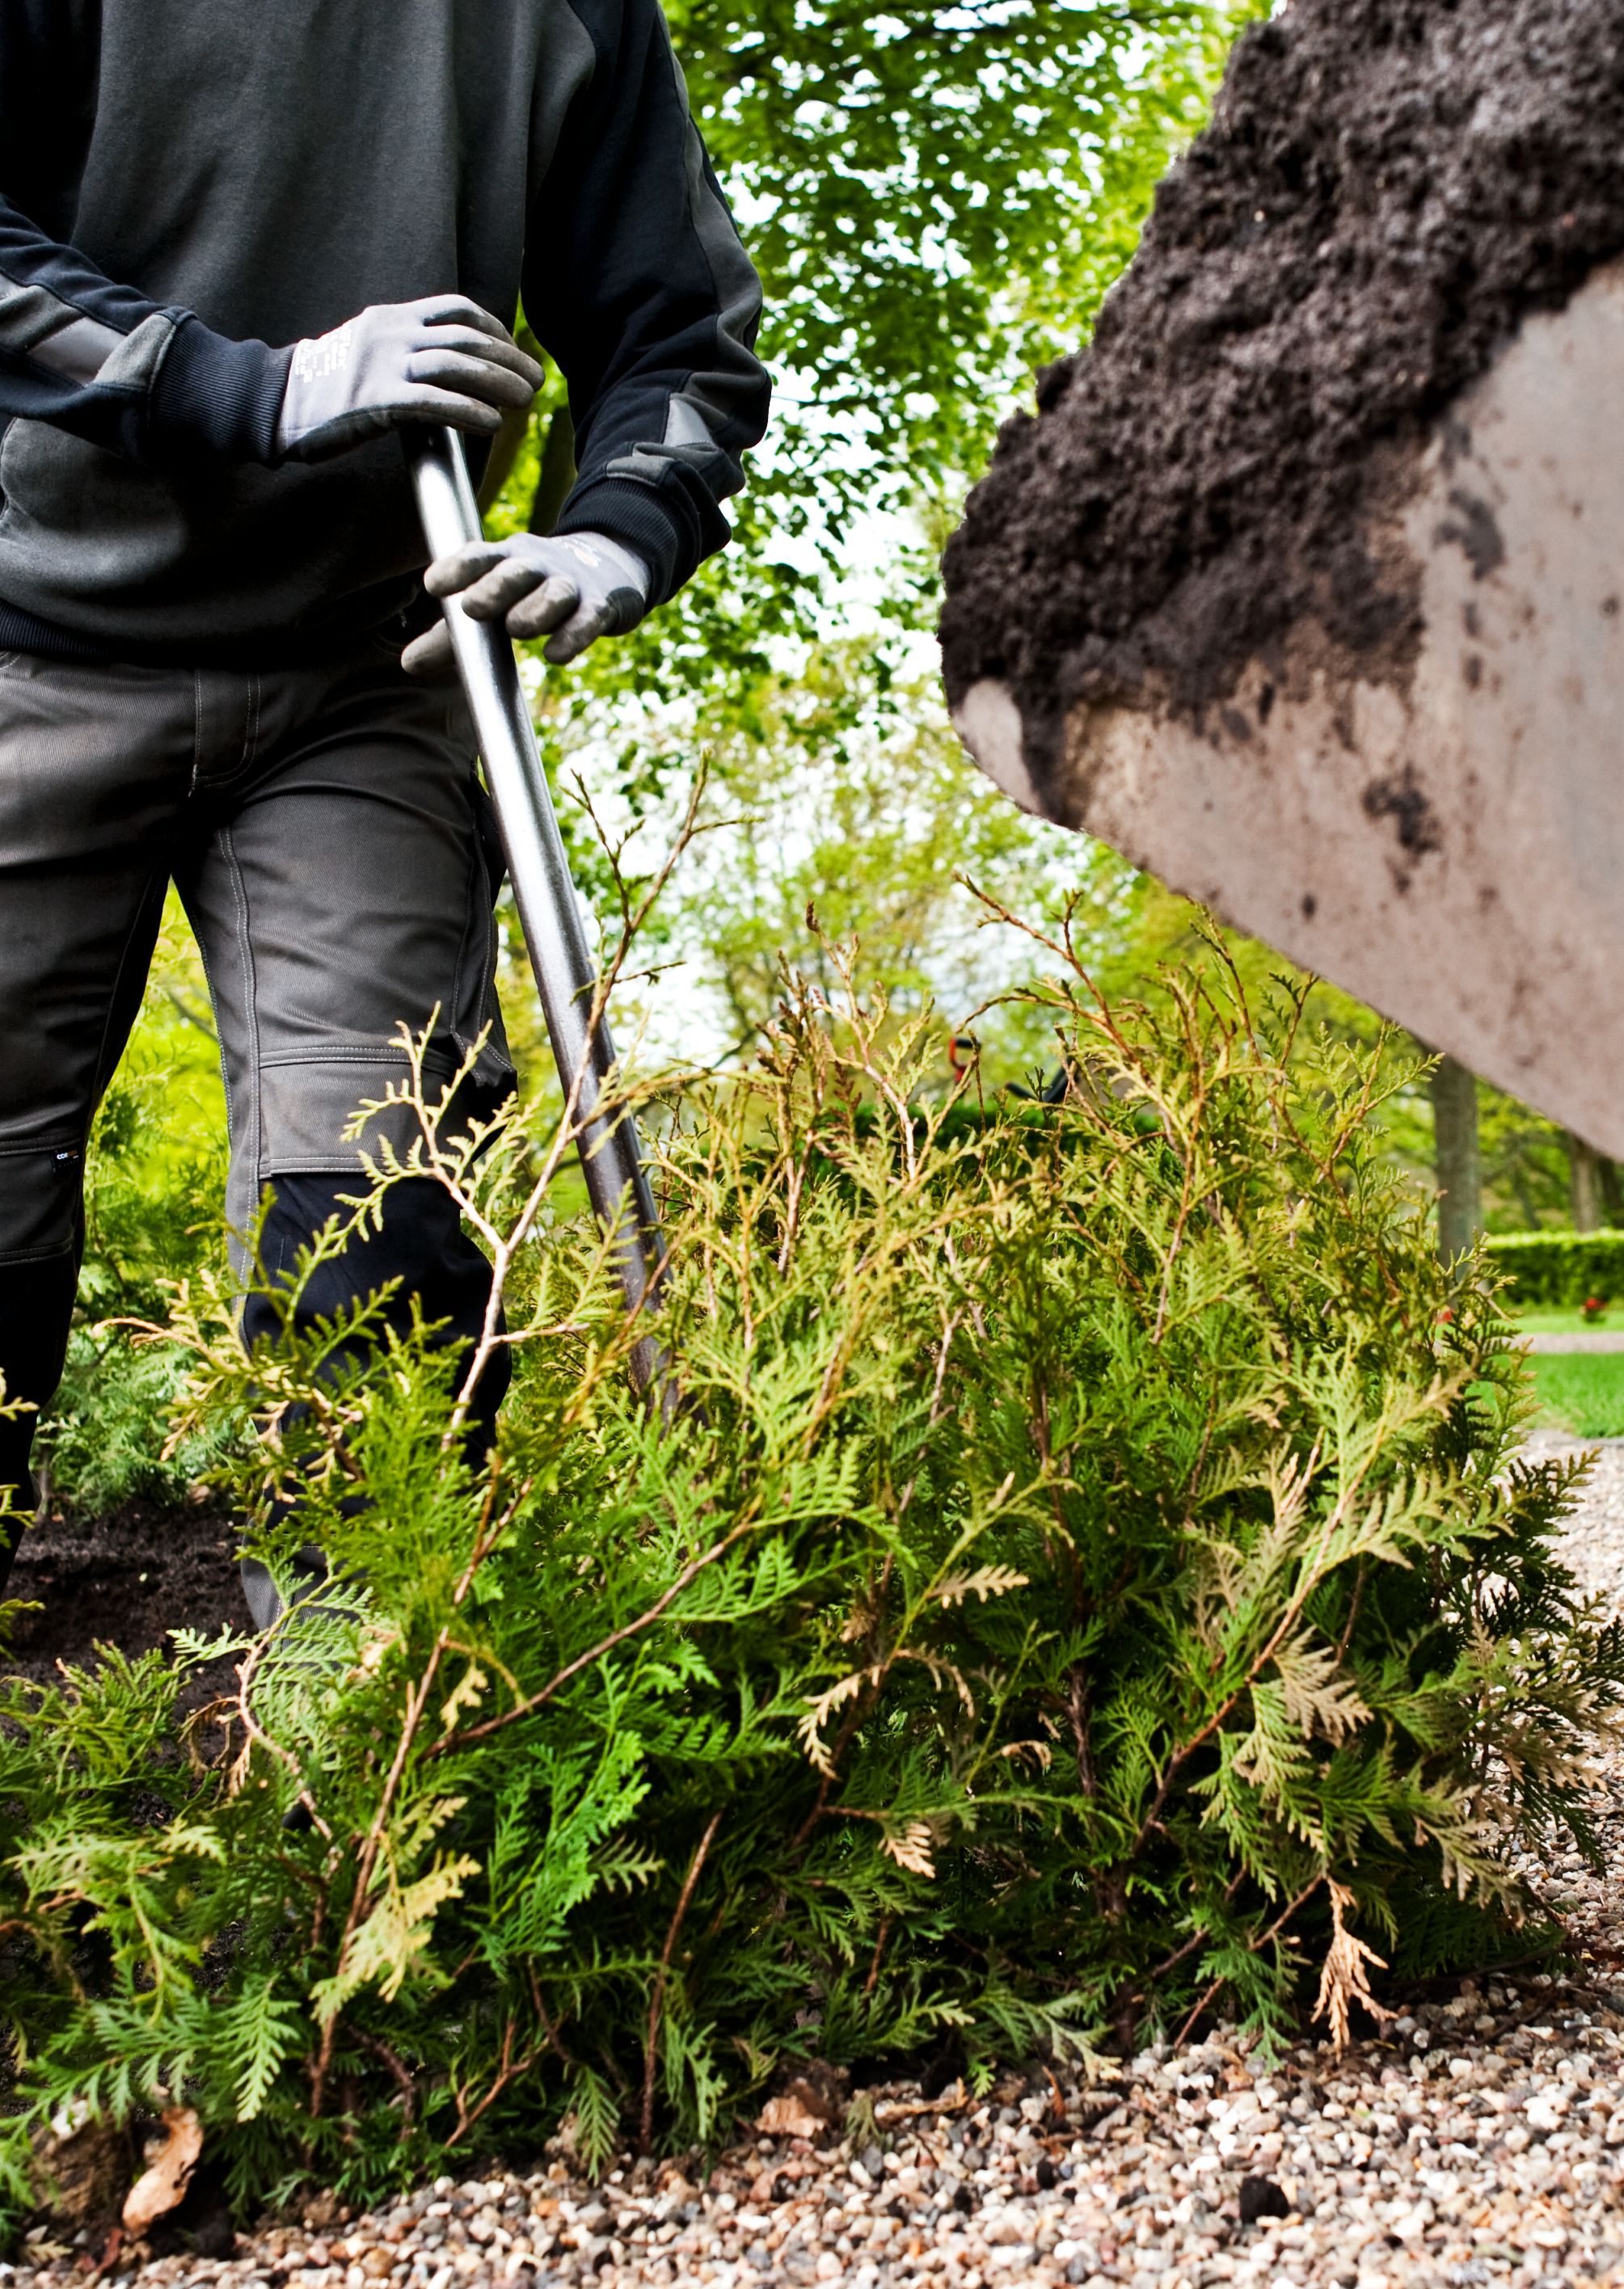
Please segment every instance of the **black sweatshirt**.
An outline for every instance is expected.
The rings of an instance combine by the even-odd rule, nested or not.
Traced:
[[[694,127],[657,0],[0,0],[0,649],[163,660],[271,662],[341,642],[403,608],[424,557],[399,438],[389,436],[316,467],[276,463],[276,419],[293,343],[330,331],[366,307],[457,290],[509,323],[518,305],[569,382],[580,475],[559,530],[602,530],[650,562],[658,602],[729,535],[717,503],[742,483],[740,454],[764,428],[768,384],[753,351],[760,295]],[[124,340],[92,381],[68,379],[29,354],[79,316],[114,329]]]

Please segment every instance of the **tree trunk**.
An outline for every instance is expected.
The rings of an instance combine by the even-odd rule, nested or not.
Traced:
[[[1572,1223],[1576,1232],[1588,1232],[1601,1229],[1605,1220],[1606,1168],[1604,1157],[1571,1130],[1564,1133],[1569,1160]]]
[[[1443,1261],[1451,1264],[1466,1253],[1483,1227],[1479,1158],[1476,1081],[1472,1073],[1450,1057],[1441,1057],[1428,1085],[1435,1121],[1436,1183],[1438,1189],[1438,1250]]]
[[[1603,1209],[1606,1227],[1614,1231],[1624,1227],[1624,1184],[1621,1184],[1620,1164],[1611,1158],[1603,1158],[1599,1163]]]

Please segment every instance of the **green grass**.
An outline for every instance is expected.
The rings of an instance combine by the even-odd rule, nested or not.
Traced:
[[[1624,1436],[1624,1353],[1599,1353],[1536,1355],[1529,1362],[1540,1399],[1543,1418],[1548,1423],[1570,1430],[1581,1438]]]
[[[1624,1332],[1624,1305],[1615,1304],[1599,1319],[1587,1321],[1580,1307],[1539,1307],[1513,1312],[1511,1316],[1521,1332],[1569,1334],[1594,1329]]]

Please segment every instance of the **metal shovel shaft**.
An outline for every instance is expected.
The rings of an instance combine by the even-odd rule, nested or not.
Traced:
[[[454,596],[442,605],[473,722],[556,1062],[566,1093],[573,1087],[580,1157],[591,1204],[601,1224],[616,1231],[615,1269],[628,1304],[636,1309],[647,1296],[660,1262],[657,1216],[632,1114],[600,1118],[597,1112],[615,1057],[605,1020],[591,1023],[597,977],[513,651],[502,625],[474,620]],[[429,554],[437,558],[484,536],[460,439],[447,429],[423,432],[409,448],[418,504]],[[660,1352],[651,1337],[639,1346],[633,1373],[644,1384],[659,1371]]]

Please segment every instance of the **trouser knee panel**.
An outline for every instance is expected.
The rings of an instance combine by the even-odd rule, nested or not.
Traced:
[[[380,1226],[354,1234],[343,1250],[315,1269],[300,1295],[295,1319],[300,1327],[334,1319],[356,1302],[393,1287],[383,1314],[387,1324],[404,1335],[412,1324],[414,1304],[424,1321],[442,1327],[442,1342],[466,1350],[479,1340],[491,1295],[491,1265],[463,1230],[457,1205],[442,1185],[429,1178],[407,1178],[382,1194]],[[271,1292],[293,1280],[300,1253],[332,1216],[346,1222],[351,1213],[343,1201],[359,1190],[355,1176],[324,1173],[287,1173],[275,1179],[260,1234],[262,1284],[247,1296],[243,1329],[249,1342],[276,1334],[284,1316]],[[477,1437],[488,1438],[510,1378],[510,1361],[505,1345],[493,1356],[482,1378],[474,1409]]]

